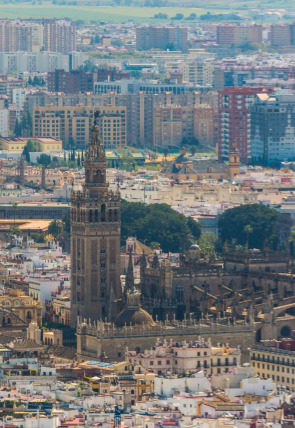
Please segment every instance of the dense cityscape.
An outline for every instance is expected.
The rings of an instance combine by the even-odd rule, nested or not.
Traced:
[[[0,423],[3,428],[265,428],[294,427],[295,414],[295,8],[289,0],[272,3],[235,0],[223,5],[217,0],[208,5],[187,0],[180,5],[168,0],[117,0],[113,2],[79,1],[0,2],[0,405]]]

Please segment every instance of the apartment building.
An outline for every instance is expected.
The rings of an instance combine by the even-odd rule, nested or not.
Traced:
[[[69,53],[76,50],[76,24],[73,22],[65,20],[59,20],[49,19],[44,21],[44,50],[52,52],[59,52],[65,54]]]
[[[192,83],[196,86],[206,87],[210,86],[211,88],[213,85],[213,73],[214,67],[212,61],[201,61],[189,62],[183,61],[180,66],[183,76],[184,82]]]
[[[244,45],[248,43],[255,43],[262,44],[262,25],[249,25],[245,26],[234,24],[219,24],[216,29],[216,33],[217,43],[221,45],[230,45],[239,46]]]
[[[252,135],[251,146],[251,156],[254,161],[260,161],[269,164],[276,162],[281,162],[287,160],[295,160],[295,97],[294,93],[283,90],[279,90],[270,95],[266,94],[258,94],[255,98],[255,102],[251,108],[251,131]]]
[[[213,107],[203,104],[194,109],[194,137],[198,140],[200,144],[207,146],[211,146],[215,148],[217,146],[218,138],[218,107]]]
[[[270,93],[272,90],[268,88],[250,87],[230,87],[218,92],[218,156],[220,161],[228,161],[228,155],[231,150],[235,149],[239,150],[241,163],[247,164],[251,156],[251,116],[250,107],[254,102],[258,93]]]
[[[138,147],[154,147],[154,107],[172,105],[197,107],[202,106],[217,107],[218,101],[217,92],[211,92],[205,93],[193,92],[185,94],[182,93],[176,94],[171,91],[167,91],[157,94],[148,94],[140,91],[134,94],[99,94],[95,95],[91,94],[83,94],[69,95],[54,93],[42,92],[27,94],[25,109],[33,116],[34,109],[38,107],[43,108],[46,106],[57,107],[65,109],[69,106],[75,108],[79,105],[82,106],[99,108],[109,106],[114,107],[124,107],[126,110],[126,132],[127,144]],[[68,135],[61,134],[62,141],[68,141]]]
[[[74,93],[78,93],[93,92],[93,73],[88,72],[86,73],[80,70],[72,70],[68,72],[63,69],[57,69],[48,73],[48,91],[53,92],[62,92],[66,94]]]
[[[270,42],[272,46],[277,47],[286,46],[290,46],[291,44],[291,34],[293,27],[288,24],[274,24],[270,26]]]
[[[147,50],[155,48],[166,50],[170,46],[177,50],[184,51],[184,52],[188,50],[187,41],[187,28],[181,27],[175,26],[177,27],[162,26],[164,27],[150,26],[145,26],[141,27],[136,27],[136,50]]]
[[[276,384],[285,386],[294,391],[295,391],[295,339],[283,339],[279,341],[276,340],[253,345],[250,349],[250,353],[251,365],[254,367],[255,375],[259,376],[266,379],[272,379]]]
[[[69,144],[74,143],[79,147],[84,148],[87,146],[90,136],[94,110],[93,106],[55,106],[50,105],[42,107],[35,107],[33,110],[33,137],[51,137],[61,139],[66,147]],[[126,123],[126,107],[115,106],[109,105],[100,107],[100,115],[102,134],[102,139],[105,147],[110,148],[122,147],[127,144]]]

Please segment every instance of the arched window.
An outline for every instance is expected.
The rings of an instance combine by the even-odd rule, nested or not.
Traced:
[[[101,221],[104,222],[106,221],[106,206],[107,205],[103,204],[101,206]]]
[[[31,311],[28,311],[27,314],[27,319],[32,319]]]
[[[95,209],[95,222],[98,222],[98,211],[99,210]]]
[[[89,210],[89,222],[92,222],[92,210]]]

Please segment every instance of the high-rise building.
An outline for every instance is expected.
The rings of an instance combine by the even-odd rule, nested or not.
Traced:
[[[270,42],[272,46],[280,47],[281,46],[290,46],[291,44],[291,26],[287,24],[272,24],[270,28]]]
[[[85,148],[89,140],[92,123],[92,118],[94,106],[56,106],[48,105],[43,107],[35,107],[33,110],[33,137],[47,137],[60,138],[65,145],[74,142],[78,147]],[[105,147],[110,148],[123,147],[127,145],[126,118],[126,107],[120,106],[107,105],[101,107],[101,116],[100,121],[103,122],[102,140]]]
[[[262,44],[262,25],[250,25],[224,24],[219,24],[216,29],[216,33],[217,43],[221,45],[230,45],[239,46],[244,45],[248,43],[255,43]]]
[[[136,27],[136,50],[147,50],[155,48],[162,49],[173,49],[180,50],[185,52],[188,48],[187,43],[187,28],[183,27],[170,27],[166,26],[161,27],[151,26],[145,26],[141,27]]]
[[[72,70],[68,72],[62,69],[55,69],[57,70],[48,73],[48,91],[53,92],[62,92],[66,94],[73,93],[78,93],[93,92],[93,73],[88,72],[86,73],[80,70]]]
[[[201,61],[187,62],[185,61],[181,63],[181,70],[183,74],[183,81],[191,83],[196,86],[207,87],[213,85],[213,69],[214,69],[212,61]]]
[[[44,21],[44,50],[52,52],[58,52],[66,54],[76,50],[76,27],[75,23],[70,21],[64,20],[57,20],[51,19]]]
[[[287,160],[295,160],[295,95],[291,92],[280,90],[270,95],[260,94],[256,96],[255,102],[251,108],[251,156],[254,161],[269,164],[273,162],[279,162]]]
[[[237,149],[240,154],[241,163],[247,164],[251,156],[251,118],[250,107],[255,101],[256,94],[261,93],[267,93],[271,92],[271,88],[247,87],[230,87],[218,92],[218,107],[219,111],[218,116],[218,154],[219,160],[228,161],[229,157],[229,152],[233,149]]]
[[[218,137],[218,108],[204,104],[194,109],[194,137],[198,140],[200,144],[214,147],[214,149],[217,145]]]
[[[73,192],[71,200],[71,316],[72,326],[76,326],[77,316],[95,321],[107,319],[111,322],[119,312],[122,294],[120,279],[120,244],[121,232],[120,209],[120,195],[109,190],[106,180],[106,160],[99,134],[99,128],[95,119],[94,121],[84,163],[85,171],[85,181],[82,191]]]

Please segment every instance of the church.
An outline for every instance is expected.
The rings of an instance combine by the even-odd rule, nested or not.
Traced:
[[[73,191],[71,197],[71,247],[72,277],[71,306],[73,327],[77,327],[77,359],[82,362],[90,358],[119,360],[124,358],[126,345],[139,352],[155,343],[156,338],[193,341],[200,335],[212,340],[213,345],[222,342],[241,347],[244,362],[248,360],[248,348],[256,341],[290,336],[295,328],[294,306],[295,280],[286,255],[272,252],[267,249],[258,255],[250,250],[237,254],[225,253],[223,260],[218,262],[200,259],[198,247],[194,244],[187,255],[182,255],[177,266],[168,259],[161,264],[155,255],[142,254],[140,258],[140,283],[137,290],[134,285],[132,254],[130,250],[124,291],[120,279],[120,241],[121,235],[120,194],[109,189],[106,179],[106,160],[99,132],[98,117],[96,113],[85,161],[85,182],[81,191]]]

